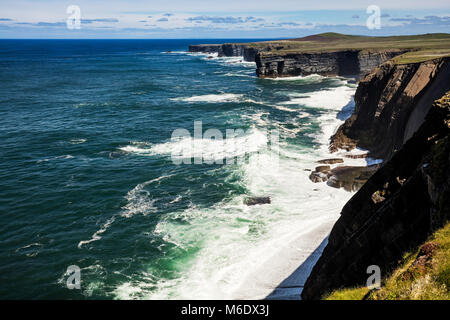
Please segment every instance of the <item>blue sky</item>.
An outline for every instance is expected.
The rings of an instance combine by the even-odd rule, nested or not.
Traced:
[[[194,38],[289,38],[330,31],[352,34],[381,35],[400,34],[411,34],[435,32],[450,32],[450,1],[435,0],[359,1],[348,0],[343,4],[337,1],[321,0],[310,1],[292,0],[228,0],[224,1],[176,0],[129,1],[105,0],[2,0],[0,4],[0,38]],[[381,28],[377,30],[369,30],[366,26],[366,21],[369,16],[366,12],[368,5],[378,5],[381,11]],[[66,21],[69,16],[66,12],[69,5],[77,5],[81,11],[81,28],[72,30],[67,28]]]

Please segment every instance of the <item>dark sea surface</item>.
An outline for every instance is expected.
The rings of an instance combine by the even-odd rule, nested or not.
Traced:
[[[342,79],[313,76],[281,80],[258,79],[255,74],[255,63],[243,63],[241,57],[221,58],[186,53],[189,44],[235,42],[226,40],[0,40],[0,282],[0,299],[101,298],[109,299],[196,298],[255,298],[265,294],[262,288],[241,290],[242,286],[290,234],[336,218],[340,207],[352,194],[311,183],[304,168],[313,168],[316,160],[327,155],[326,141],[343,116],[340,110],[351,111],[354,86]],[[193,143],[191,139],[171,140],[172,132],[179,127],[193,133],[194,121],[202,121],[203,130],[244,129],[245,135],[235,139],[237,147],[230,156],[244,156],[245,161],[234,164],[174,164],[170,153]],[[205,160],[219,159],[224,152],[220,142],[209,140],[201,144]],[[68,290],[66,268],[72,264],[81,267],[81,290]],[[245,197],[267,195],[273,200],[270,205],[250,207],[243,204]],[[265,150],[269,130],[279,130],[280,144],[278,150]],[[280,157],[276,169],[270,158],[275,152]]]

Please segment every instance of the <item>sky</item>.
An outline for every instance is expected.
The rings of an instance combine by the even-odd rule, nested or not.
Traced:
[[[65,39],[114,38],[118,39],[131,38],[165,39],[182,38],[194,39],[223,38],[233,39],[242,38],[261,38],[265,39],[298,37],[325,32],[336,32],[350,34],[377,35],[393,35],[450,32],[450,0],[398,0],[342,1],[318,0],[311,1],[291,0],[155,0],[148,1],[138,0],[119,1],[115,0],[0,0],[0,38],[60,38]],[[367,8],[372,4],[380,9],[380,28],[368,28],[366,22],[374,12],[367,13]],[[75,23],[78,11],[67,10],[74,6],[80,10],[79,29]]]

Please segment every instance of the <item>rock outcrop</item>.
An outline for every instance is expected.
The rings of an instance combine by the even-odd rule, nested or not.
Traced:
[[[331,139],[331,152],[335,151],[340,148],[350,150],[357,146],[370,151],[370,156],[376,158],[389,159],[395,151],[399,149],[413,134],[423,122],[424,118],[434,101],[450,89],[450,58],[441,58],[420,63],[399,64],[389,61],[376,68],[374,72],[361,80],[355,94],[355,110],[351,117],[342,125]]]
[[[361,77],[370,72],[382,63],[406,51],[397,50],[396,48],[391,50],[342,50],[331,52],[302,52],[286,53],[280,52],[258,52],[255,61],[257,65],[257,75],[262,78],[288,77],[293,76],[316,74],[327,76],[357,76]]]
[[[339,288],[365,285],[368,275],[366,271],[369,265],[378,265],[381,269],[382,275],[386,276],[402,257],[403,253],[423,243],[430,234],[450,219],[450,91],[444,97],[434,102],[420,128],[412,136],[362,187],[343,208],[341,216],[331,231],[326,248],[310,274],[302,293],[302,299],[319,299],[326,293]],[[398,67],[406,72],[410,67],[417,71],[409,74],[412,78],[422,66],[424,74],[432,75],[427,70],[433,66],[426,63],[421,65]],[[397,78],[391,85],[418,88],[422,87],[421,82],[412,83],[407,80],[405,84],[397,83],[401,78]],[[395,116],[395,111],[402,106],[392,104],[391,115]],[[396,91],[400,102],[406,100],[400,99],[402,93]],[[385,67],[394,71],[399,69],[392,66]],[[426,108],[417,103],[416,108]],[[374,101],[368,97],[367,103]]]
[[[249,197],[244,200],[244,204],[245,204],[248,206],[258,205],[263,204],[270,204],[271,202],[271,201],[270,197],[266,196],[261,196],[259,197]]]
[[[328,165],[320,166],[316,167],[314,171],[312,171],[309,177],[311,181],[316,182],[327,182],[327,186],[328,185],[335,188],[343,188],[348,191],[356,191],[360,189],[364,184],[371,176],[381,165],[375,164],[377,165],[365,166],[339,166],[332,169]]]

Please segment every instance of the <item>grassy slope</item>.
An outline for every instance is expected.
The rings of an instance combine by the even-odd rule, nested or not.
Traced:
[[[427,242],[418,249],[405,255],[402,264],[384,281],[381,289],[369,291],[366,287],[341,289],[333,292],[324,298],[328,300],[359,300],[363,299],[376,300],[450,300],[450,222],[447,225],[433,234]]]
[[[345,35],[336,33],[325,33],[297,39],[284,40],[250,43],[248,45],[258,48],[264,48],[269,46],[273,49],[268,52],[264,52],[265,55],[297,53],[300,52],[321,52],[341,50],[382,50],[393,49],[406,50],[411,51],[393,59],[398,64],[418,62],[424,61],[444,56],[450,56],[450,34],[430,34],[407,36],[374,37]]]

